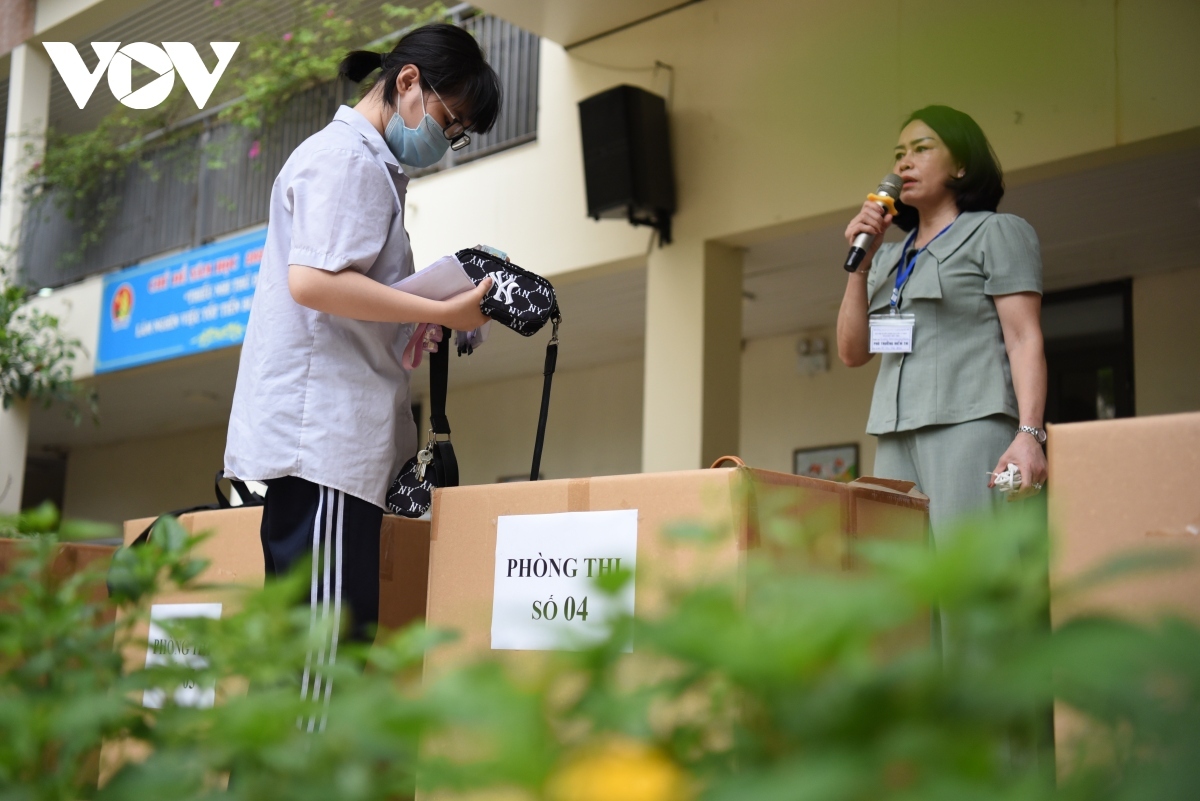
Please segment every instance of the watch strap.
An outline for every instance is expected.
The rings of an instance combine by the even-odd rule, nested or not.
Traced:
[[[1020,425],[1017,432],[1027,433],[1034,437],[1039,444],[1045,444],[1047,437],[1047,433],[1044,429],[1036,427],[1024,425]]]

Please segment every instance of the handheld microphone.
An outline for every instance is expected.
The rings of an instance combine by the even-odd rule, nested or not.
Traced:
[[[886,212],[895,216],[897,212],[894,203],[899,197],[902,186],[902,179],[894,173],[889,173],[881,182],[876,192],[868,194],[868,200],[875,202]],[[844,267],[847,272],[855,272],[865,258],[867,251],[873,243],[874,235],[864,232],[856,236],[849,251]]]

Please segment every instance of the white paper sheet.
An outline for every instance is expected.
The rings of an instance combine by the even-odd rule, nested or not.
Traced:
[[[636,573],[637,535],[637,509],[605,511],[503,516],[498,517],[491,641],[492,650],[575,650],[592,646],[609,636],[614,618],[633,615],[635,606],[634,581],[629,581],[615,596],[598,591],[595,579],[603,572],[622,570]],[[632,640],[624,644],[623,651],[632,652]]]
[[[202,668],[208,665],[202,644],[177,640],[162,627],[162,621],[204,617],[219,620],[222,614],[222,603],[184,603],[180,604],[153,604],[151,609],[145,666],[149,668],[154,666],[183,665],[195,668]],[[200,686],[195,682],[189,682],[173,690],[173,697],[176,705],[210,709],[215,704],[215,688]],[[166,695],[164,689],[148,688],[143,693],[143,706],[150,708],[163,708]]]
[[[474,289],[474,285],[457,259],[453,255],[442,257],[425,268],[392,285],[392,287],[417,296],[433,300],[446,300],[464,292]]]

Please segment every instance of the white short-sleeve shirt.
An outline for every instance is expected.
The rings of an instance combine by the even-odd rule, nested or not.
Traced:
[[[290,263],[336,272],[352,268],[385,285],[413,274],[413,256],[404,225],[404,198],[408,179],[378,131],[357,111],[343,105],[326,128],[305,140],[289,157],[272,187],[266,242],[239,366],[225,454],[225,475],[250,481],[296,476],[384,507],[387,488],[401,465],[416,452],[416,429],[411,414],[408,371],[402,367],[402,351],[413,329],[412,325],[360,321],[319,312],[297,304],[287,286]]]

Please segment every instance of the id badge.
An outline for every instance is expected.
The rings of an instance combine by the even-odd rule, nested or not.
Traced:
[[[911,353],[913,349],[913,341],[915,322],[915,314],[877,314],[869,316],[870,344],[869,353]]]

